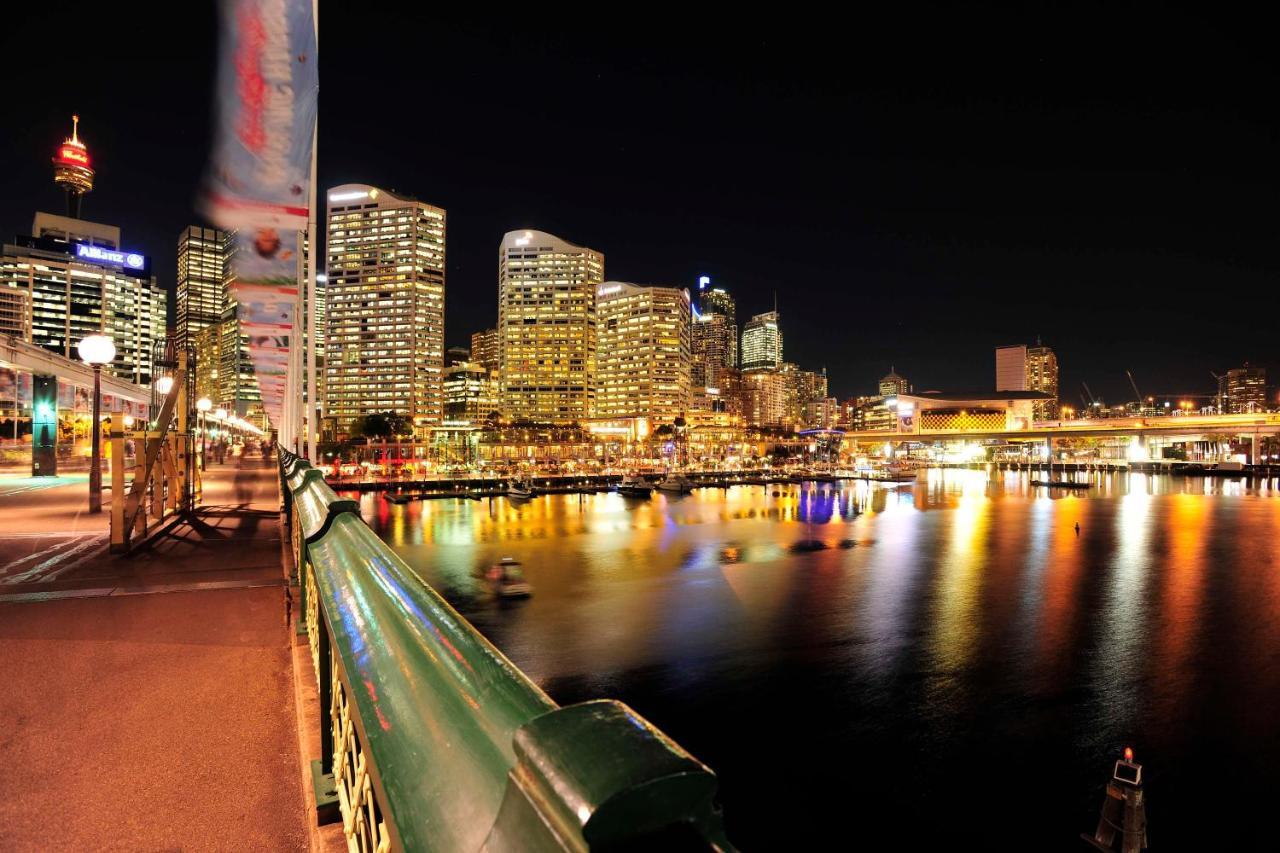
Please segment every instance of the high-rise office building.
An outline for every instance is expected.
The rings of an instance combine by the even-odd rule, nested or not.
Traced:
[[[345,433],[355,417],[388,411],[411,417],[420,436],[443,419],[442,374],[443,370],[446,225],[445,210],[365,184],[348,184],[332,188],[326,193],[327,259],[324,409],[339,433]]]
[[[1038,345],[1026,348],[1025,383],[1025,390],[1038,392],[1050,395],[1053,399],[1033,401],[1033,417],[1038,420],[1054,419],[1058,417],[1058,407],[1059,371],[1056,356],[1051,348]]]
[[[0,286],[21,289],[28,314],[26,325],[30,341],[65,358],[78,359],[77,344],[87,335],[104,334],[111,337],[116,347],[116,358],[108,370],[122,379],[143,384],[150,383],[152,346],[166,337],[167,295],[151,274],[151,259],[137,252],[120,249],[120,228],[46,213],[36,213],[31,236],[19,236],[5,246],[0,261]]]
[[[1220,412],[1229,413],[1246,413],[1266,411],[1266,380],[1265,367],[1252,367],[1247,364],[1241,368],[1231,369],[1219,379]]]
[[[220,359],[218,380],[220,397],[214,402],[228,411],[263,425],[267,422],[262,404],[261,391],[254,366],[250,356],[248,335],[242,332],[240,320],[232,304],[224,313],[222,321],[215,328],[219,330],[218,354]]]
[[[778,368],[787,378],[786,415],[785,422],[789,425],[799,428],[819,425],[814,422],[814,405],[827,397],[828,384],[825,369],[820,372],[802,370],[792,363],[785,363]]]
[[[765,368],[775,368],[783,362],[783,337],[779,327],[779,315],[777,311],[772,311],[753,316],[743,327],[741,349],[741,366],[744,371]]]
[[[655,424],[671,423],[683,416],[689,405],[690,389],[690,339],[691,301],[688,289],[637,285],[620,282],[605,282],[597,288],[598,335],[596,416],[606,418],[635,416],[648,418]]]
[[[197,399],[206,398],[216,407],[228,408],[222,399],[222,386],[220,382],[222,363],[222,343],[224,330],[219,322],[202,328],[191,337],[191,343],[196,358],[194,392]]]
[[[710,286],[710,279],[704,276],[699,279],[699,286],[698,309],[700,313],[707,314],[714,313],[726,316],[731,324],[736,324],[736,303],[732,295],[722,288]]]
[[[734,367],[736,327],[732,326],[725,315],[714,313],[693,315],[691,342],[692,354],[692,384],[697,387],[718,387],[724,369]]]
[[[498,320],[501,359],[500,366],[504,407],[513,418],[565,424],[595,415],[597,336],[596,289],[604,280],[604,254],[589,248],[577,246],[545,232],[522,230],[506,233],[499,247]]]
[[[907,394],[911,393],[911,385],[905,378],[897,374],[892,365],[890,373],[880,379],[878,385],[878,392],[881,397],[889,397],[901,394]]]
[[[1058,366],[1056,356],[1052,349],[1038,344],[1033,347],[1017,345],[999,347],[995,350],[996,362],[996,391],[1032,391],[1050,394],[1054,399],[1035,401],[1033,405],[1035,419],[1049,419],[1057,417],[1058,405]]]
[[[27,290],[12,286],[0,286],[0,334],[11,336],[24,341],[31,341],[31,323],[32,319],[29,302],[29,294]]]
[[[192,341],[199,331],[219,322],[228,304],[227,287],[231,277],[231,261],[233,250],[232,234],[220,230],[198,226],[188,226],[178,237],[176,293],[176,335],[180,345]]]
[[[499,408],[496,382],[493,377],[493,372],[474,362],[460,361],[445,368],[443,382],[445,420],[452,422],[482,423]]]
[[[501,356],[498,331],[496,328],[473,333],[471,339],[471,360],[491,371],[499,370]]]
[[[750,425],[766,427],[780,427],[787,424],[787,403],[790,381],[786,373],[774,368],[760,368],[756,369],[744,369],[741,373],[744,420]]]
[[[1026,391],[1027,346],[1023,345],[997,347],[995,351],[996,367],[996,391]]]

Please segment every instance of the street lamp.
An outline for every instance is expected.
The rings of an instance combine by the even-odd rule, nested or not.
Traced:
[[[101,490],[102,486],[100,460],[100,406],[101,402],[100,379],[102,365],[111,363],[115,359],[116,349],[112,340],[104,335],[91,335],[82,339],[77,346],[77,350],[82,360],[93,368],[94,378],[92,421],[92,430],[89,509],[90,513],[101,513]],[[115,495],[113,499],[120,500],[121,496]]]
[[[210,399],[206,397],[201,397],[196,404],[200,419],[201,448],[200,455],[200,467],[201,471],[206,471],[206,413],[213,407]]]

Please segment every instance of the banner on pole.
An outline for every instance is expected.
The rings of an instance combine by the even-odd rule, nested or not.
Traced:
[[[287,394],[287,379],[289,355],[298,289],[291,279],[288,283],[256,282],[236,282],[234,289],[241,334],[245,336],[261,394],[263,407],[276,425],[280,424]]]
[[[297,232],[306,230],[311,196],[310,171],[318,86],[315,30],[311,0],[222,0],[217,97],[216,139],[203,201],[207,216],[220,228],[237,231],[231,291],[262,395],[264,409],[278,428],[283,422],[287,379],[278,369],[282,351],[286,364],[293,333],[294,303],[297,298]]]

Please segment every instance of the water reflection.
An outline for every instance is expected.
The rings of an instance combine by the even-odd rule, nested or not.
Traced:
[[[993,848],[983,826],[1011,779],[1033,780],[1037,792],[1009,821],[1035,849],[1075,849],[1074,834],[1092,826],[1107,762],[1119,747],[1132,743],[1150,768],[1149,815],[1164,838],[1195,839],[1224,761],[1260,782],[1280,760],[1274,720],[1280,718],[1280,506],[1274,483],[1121,474],[1081,476],[1092,488],[1078,492],[1031,487],[1026,472],[931,471],[915,484],[897,487],[863,483],[737,487],[637,500],[611,494],[390,504],[374,494],[360,496],[364,515],[383,538],[561,703],[609,695],[629,702],[719,771],[730,829],[745,848],[784,849],[816,845],[823,831],[841,832],[856,801],[860,812],[949,842],[970,836]],[[536,590],[532,599],[514,605],[492,599],[474,571],[506,554],[519,558]],[[778,786],[777,779],[820,776],[834,766],[849,768],[840,787]],[[1240,844],[1259,828],[1239,812],[1218,849]],[[808,814],[802,829],[779,815]]]

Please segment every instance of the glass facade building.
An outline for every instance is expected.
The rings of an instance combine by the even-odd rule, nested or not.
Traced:
[[[647,287],[621,282],[606,282],[597,288],[598,331],[596,416],[602,418],[645,417],[655,424],[671,423],[688,409],[690,397],[691,341],[691,306],[689,290],[669,287]]]
[[[345,433],[355,417],[388,411],[410,417],[420,438],[443,419],[443,399],[446,212],[440,208],[368,185],[349,184],[331,188],[327,194],[327,261],[325,293],[324,382],[325,417],[332,419],[338,433]]]
[[[506,233],[499,247],[498,324],[504,411],[513,418],[552,423],[571,423],[595,416],[597,337],[596,287],[604,281],[604,254],[539,231],[524,230]]]

